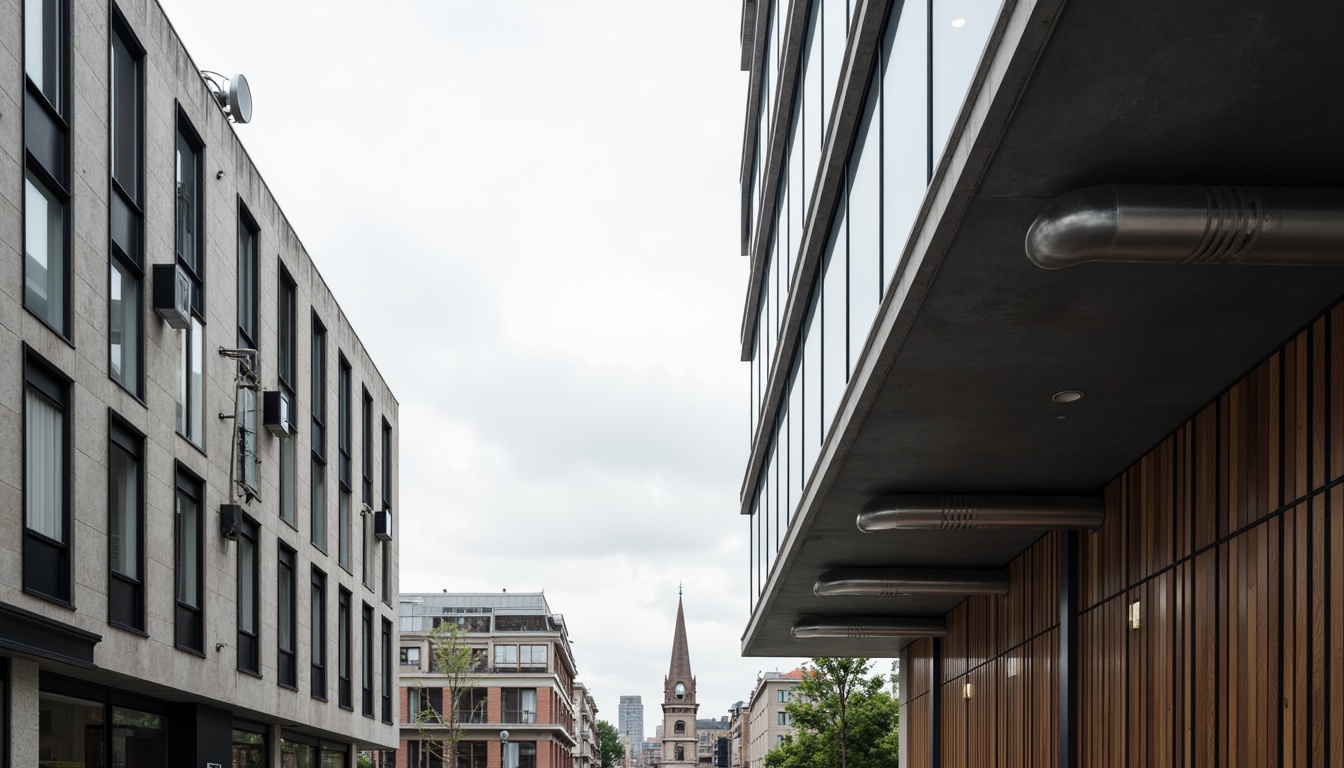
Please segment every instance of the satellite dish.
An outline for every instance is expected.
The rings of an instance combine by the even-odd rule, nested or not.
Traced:
[[[235,122],[245,124],[249,122],[252,116],[252,96],[245,76],[240,73],[234,75],[228,80],[226,109]]]

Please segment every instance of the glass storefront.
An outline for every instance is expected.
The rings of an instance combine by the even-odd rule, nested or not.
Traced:
[[[39,699],[38,761],[39,768],[105,768],[163,768],[167,765],[168,725],[166,716],[131,708],[112,706],[102,702],[42,690]]]
[[[266,747],[264,733],[243,730],[233,729],[232,750],[233,768],[265,768],[266,762]]]
[[[316,758],[317,746],[296,742],[288,738],[281,738],[281,768],[316,768]]]

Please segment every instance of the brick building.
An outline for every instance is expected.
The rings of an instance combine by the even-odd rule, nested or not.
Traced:
[[[401,730],[396,768],[441,768],[443,762],[432,745],[445,726],[432,722],[416,722],[416,713],[430,707],[442,714],[452,696],[437,670],[429,633],[448,623],[460,626],[477,662],[470,691],[465,694],[456,717],[461,730],[456,763],[459,768],[576,768],[576,752],[583,753],[583,720],[587,711],[590,744],[595,742],[595,709],[585,688],[575,684],[576,668],[562,614],[552,613],[543,593],[441,593],[401,594],[400,601],[401,622],[399,707]],[[507,753],[501,738],[501,731],[508,731]]]

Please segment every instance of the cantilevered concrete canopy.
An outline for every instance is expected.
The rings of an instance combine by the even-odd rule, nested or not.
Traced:
[[[1339,46],[1344,4],[1325,0],[1286,4],[1257,1],[1081,0],[1007,1],[948,152],[934,178],[922,224],[909,251],[914,271],[908,294],[890,296],[883,306],[833,436],[742,641],[745,655],[891,655],[908,641],[885,638],[795,639],[789,630],[800,618],[822,616],[942,616],[962,599],[956,596],[818,597],[813,584],[828,569],[850,567],[986,568],[1002,566],[1042,534],[1038,531],[858,531],[855,516],[871,499],[892,494],[1093,494],[1344,292],[1344,268],[1092,264],[1048,271],[1030,264],[1022,247],[1028,227],[1047,200],[1071,190],[1101,184],[1203,184],[1314,187],[1344,187],[1344,56]],[[1075,403],[1054,403],[1050,395],[1070,388],[1087,393]]]

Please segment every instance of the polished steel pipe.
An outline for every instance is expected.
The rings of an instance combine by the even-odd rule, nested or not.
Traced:
[[[865,532],[906,529],[1067,529],[1098,530],[1104,522],[1104,500],[1095,496],[983,496],[931,494],[927,495],[906,495],[881,498],[867,504],[857,517],[858,528]]]
[[[1205,186],[1124,185],[1114,184],[1077,189],[1050,200],[1028,229],[1025,247],[1031,261],[1042,268],[1055,269],[1093,261],[1177,264],[1230,264],[1308,266],[1344,266],[1344,189]]]
[[[823,573],[814,584],[814,594],[821,597],[844,596],[879,596],[924,595],[962,596],[976,594],[1004,595],[1008,592],[1009,582],[1007,569],[941,569],[849,567],[830,570]]]
[[[797,620],[790,631],[794,638],[821,638],[924,637],[944,637],[947,633],[945,618],[933,617],[854,616],[850,617],[808,617]]]

